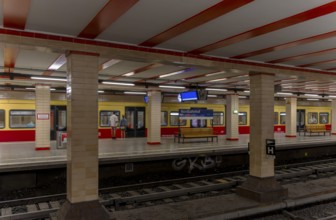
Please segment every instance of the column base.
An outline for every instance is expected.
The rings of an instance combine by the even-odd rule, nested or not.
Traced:
[[[261,178],[253,176],[248,176],[247,181],[242,184],[241,186],[237,187],[236,191],[238,195],[260,202],[277,202],[287,198],[288,194],[288,189],[282,187],[276,180],[274,176],[273,177]]]
[[[298,136],[295,135],[285,135],[285,137],[288,137],[293,138]]]
[[[71,204],[69,200],[66,200],[62,206],[56,214],[58,220],[87,220],[96,219],[103,220],[114,219],[106,209],[100,204],[98,200],[90,201],[88,202],[72,203]]]
[[[234,141],[238,141],[240,139],[238,138],[226,138],[226,140]]]
[[[160,142],[147,142],[147,144],[152,145],[158,145],[162,143]]]
[[[36,147],[35,150],[37,151],[46,150],[50,150],[50,147]]]

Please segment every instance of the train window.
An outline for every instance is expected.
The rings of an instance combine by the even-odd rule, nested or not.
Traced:
[[[100,127],[110,127],[110,117],[112,114],[113,112],[118,118],[119,123],[120,121],[120,111],[114,110],[110,110],[112,111],[100,111]]]
[[[319,123],[322,124],[328,124],[329,122],[329,113],[327,112],[320,112],[319,115]]]
[[[224,112],[214,112],[213,115],[213,119],[211,123],[213,124],[211,125],[224,125]]]
[[[162,111],[161,114],[161,126],[167,126],[168,124],[168,112],[166,111]]]
[[[277,126],[278,122],[278,112],[274,112],[274,124],[276,124]]]
[[[0,128],[4,128],[5,126],[5,110],[0,110]]]
[[[13,128],[35,128],[35,110],[10,110],[10,127]]]
[[[241,125],[247,125],[247,112],[239,112],[238,115],[238,124]]]
[[[286,113],[285,112],[281,112],[280,115],[280,124],[283,124],[281,125],[286,124]]]
[[[318,123],[317,119],[318,121],[318,113],[316,112],[308,112],[308,124],[316,124]]]
[[[205,119],[191,119],[190,121],[190,125],[192,128],[203,127],[207,127],[207,120]]]
[[[179,113],[177,112],[170,112],[170,125],[173,126],[177,126],[179,125],[178,121],[179,123]],[[180,126],[186,126],[186,123],[187,121],[183,119],[184,120],[180,120]]]

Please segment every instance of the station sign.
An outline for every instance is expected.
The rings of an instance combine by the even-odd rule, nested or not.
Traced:
[[[179,109],[179,118],[182,119],[213,119],[213,110],[203,109]]]
[[[275,139],[266,139],[266,155],[276,156],[275,155],[276,151],[275,146]]]

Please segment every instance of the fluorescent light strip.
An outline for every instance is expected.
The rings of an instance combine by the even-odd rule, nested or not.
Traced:
[[[319,97],[319,95],[315,94],[303,94],[306,96]]]
[[[293,95],[293,93],[287,93],[283,92],[279,92],[275,94],[280,95]]]
[[[130,72],[128,73],[121,75],[123,76],[131,76],[135,74],[134,72]]]
[[[66,63],[66,59],[65,54],[61,54],[63,55],[60,55],[48,69],[49,70],[57,70]]]
[[[251,92],[249,90],[245,90],[242,92],[249,93]]]
[[[103,70],[110,67],[111,66],[115,64],[120,62],[121,60],[116,59],[112,59],[102,64],[102,68]]]
[[[32,77],[30,78],[36,80],[40,80],[55,81],[61,81],[65,82],[68,80],[63,78],[58,78],[44,77]]]
[[[207,97],[211,97],[216,98],[217,96],[218,95],[208,94]]]
[[[238,97],[242,99],[247,98],[246,96],[240,96]]]
[[[113,85],[128,86],[135,86],[135,84],[133,83],[127,83],[115,82],[111,82],[105,81],[101,83],[106,84]]]
[[[31,90],[36,90],[36,88],[32,87],[28,87],[24,89]],[[54,88],[50,88],[50,91],[56,91],[56,89]]]
[[[227,89],[223,89],[211,88],[205,88],[205,90],[210,91],[229,91]]]
[[[310,98],[312,99],[309,98],[306,100],[311,101],[318,101],[319,99]]]
[[[212,82],[223,81],[227,80],[227,78],[219,78],[221,79],[210,80],[206,82]]]
[[[185,89],[185,87],[183,86],[173,86],[163,85],[159,85],[160,88],[171,88],[175,89],[173,88],[178,89]]]
[[[128,94],[141,95],[145,95],[148,93],[144,92],[137,92],[129,91],[125,91],[124,94]]]
[[[175,75],[180,74],[186,71],[184,70],[180,70],[182,71],[178,71],[166,74],[158,76],[160,77],[158,78],[162,78]]]
[[[98,93],[104,93],[104,91],[102,90],[98,90]]]
[[[336,98],[336,96],[332,95],[329,95],[328,98]]]
[[[209,76],[211,76],[218,75],[226,72],[224,71],[219,71],[221,72],[217,72],[204,75],[208,77]]]

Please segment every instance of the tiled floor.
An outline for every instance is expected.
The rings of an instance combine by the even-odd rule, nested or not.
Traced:
[[[132,138],[112,140],[113,139],[99,139],[99,158],[103,160],[106,159],[114,159],[146,157],[152,157],[166,155],[178,155],[191,153],[195,152],[200,153],[226,151],[242,148],[246,148],[249,140],[249,135],[240,135],[239,141],[227,141],[225,136],[221,136],[218,138],[218,142],[197,142],[197,140],[190,140],[186,143],[175,143],[173,137],[162,137],[160,145],[148,145],[146,138]],[[46,163],[50,164],[65,163],[66,159],[66,149],[60,149],[56,148],[56,141],[52,142],[51,150],[47,151],[35,151],[34,142],[22,142],[0,143],[0,168],[31,165],[42,165]],[[326,142],[336,142],[336,136],[299,136],[295,138],[286,138],[283,133],[277,133],[275,136],[277,146],[296,144],[308,144]]]

